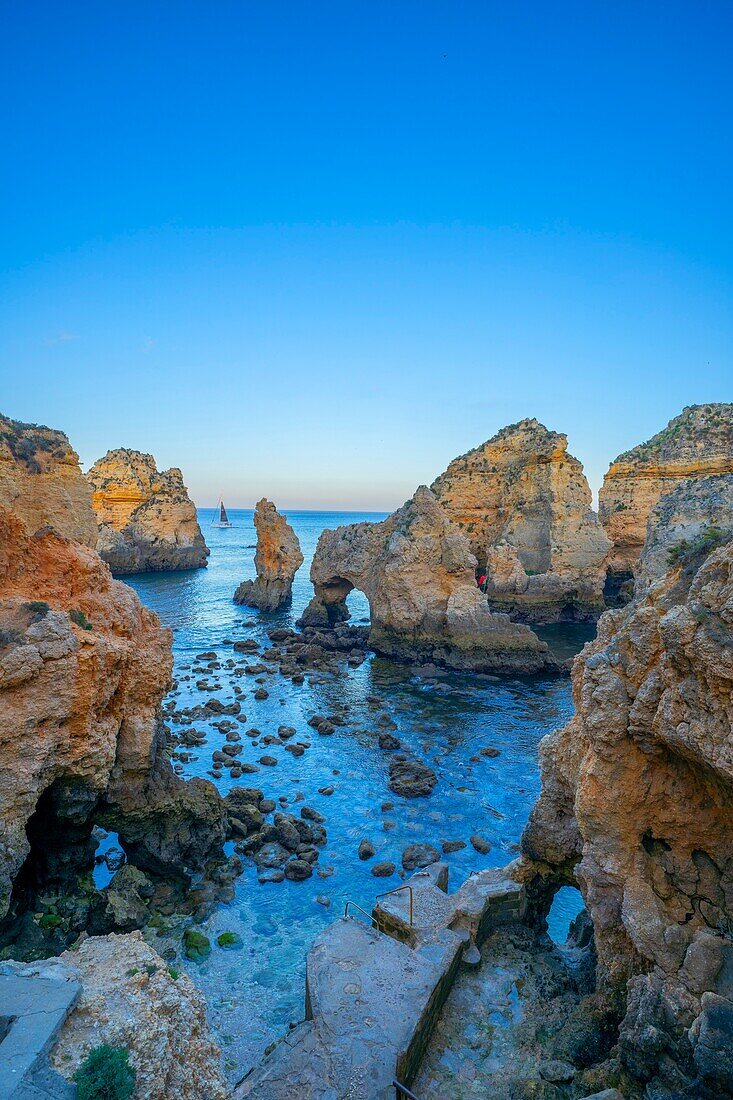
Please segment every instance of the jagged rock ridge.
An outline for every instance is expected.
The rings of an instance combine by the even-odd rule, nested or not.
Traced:
[[[125,448],[110,451],[90,468],[87,477],[93,491],[93,505],[99,525],[97,549],[114,573],[120,575],[151,571],[190,569],[205,566],[209,553],[198,523],[195,507],[188,495],[180,469],[173,468],[159,473],[153,456]]]
[[[257,503],[254,515],[254,523],[257,533],[257,546],[255,555],[256,579],[243,581],[238,587],[234,595],[235,602],[267,611],[274,611],[288,603],[291,597],[293,580],[295,574],[304,561],[299,541],[292,527],[269,500],[263,498]]]
[[[352,588],[359,588],[368,598],[371,611],[370,645],[381,654],[408,660],[428,660],[454,668],[529,674],[556,668],[545,644],[527,627],[510,621],[507,615],[492,613],[475,582],[476,562],[464,533],[452,522],[431,491],[423,485],[404,506],[381,523],[357,523],[322,532],[310,570],[315,594],[300,623],[324,627],[349,617],[345,601]]]
[[[614,546],[608,560],[608,587],[611,599],[623,588],[628,594],[631,578],[645,541],[647,519],[656,502],[683,482],[708,476],[733,473],[733,404],[712,403],[687,407],[662,430],[648,441],[620,455],[611,463],[599,495],[599,517]]]
[[[611,545],[591,507],[591,493],[580,462],[567,453],[567,436],[549,430],[532,418],[504,428],[487,442],[454,460],[431,487],[453,521],[464,531],[480,566],[487,569],[489,604],[527,621],[545,622],[572,619],[595,618],[603,609],[602,593],[605,576],[605,557]]]

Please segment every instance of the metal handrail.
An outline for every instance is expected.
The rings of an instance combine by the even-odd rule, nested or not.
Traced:
[[[404,884],[400,886],[380,894],[376,895],[375,902],[382,898],[405,890],[409,891],[409,924],[411,931],[413,927],[413,888],[408,884]]]
[[[349,908],[350,906],[354,908],[364,915],[372,924],[376,928],[378,932],[383,932],[378,918],[371,914],[367,913],[364,909],[351,899],[346,900],[344,915],[344,919],[347,919],[349,915]]]
[[[406,1100],[418,1100],[417,1096],[413,1093],[405,1086],[395,1078],[393,1080],[393,1085],[396,1091],[396,1096],[397,1100],[402,1100],[403,1097]]]

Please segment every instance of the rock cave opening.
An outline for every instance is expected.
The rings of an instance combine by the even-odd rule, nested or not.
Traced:
[[[566,943],[573,923],[586,906],[577,886],[565,885],[559,887],[554,895],[546,918],[548,934],[555,943],[562,945]]]
[[[58,912],[58,899],[71,898],[84,893],[85,881],[89,887],[88,893],[93,891],[91,878],[97,841],[93,838],[93,814],[98,797],[79,782],[67,780],[54,780],[42,793],[25,827],[29,851],[14,880],[8,912],[0,924],[0,943],[4,946],[15,941],[17,950],[43,953],[41,946],[45,936],[52,934],[64,923]],[[67,906],[62,903],[69,928],[81,930],[85,923],[85,913],[79,912],[76,904],[70,901]]]

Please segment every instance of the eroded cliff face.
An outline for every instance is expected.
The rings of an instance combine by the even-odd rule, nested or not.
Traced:
[[[651,511],[659,499],[686,481],[733,473],[733,404],[714,403],[687,407],[652,439],[620,455],[611,463],[599,495],[599,517],[614,546],[608,560],[609,593],[613,598],[625,584],[625,593],[630,594],[630,581],[646,538],[647,521]]]
[[[78,458],[64,433],[45,427],[14,421],[0,414],[0,507],[13,512],[32,534],[44,525],[52,526],[59,534],[87,546],[96,546],[97,524],[92,506],[90,489],[81,471]]]
[[[71,541],[44,524],[32,533],[20,517],[0,506],[0,921],[21,919],[43,890],[61,889],[75,873],[88,869],[94,849],[90,834],[95,820],[117,830],[130,859],[141,866],[175,875],[220,853],[225,831],[222,803],[212,783],[179,781],[165,756],[160,704],[169,684],[172,664],[170,634],[127,586],[115,580],[94,549]],[[27,477],[23,512],[43,521],[43,500],[58,499],[41,473]],[[37,476],[40,499],[34,499]]]
[[[367,595],[371,611],[370,644],[377,652],[400,659],[433,661],[448,667],[490,671],[532,673],[556,668],[547,648],[527,626],[511,622],[506,615],[492,613],[475,580],[476,562],[464,533],[453,523],[432,492],[423,485],[404,506],[381,523],[357,523],[322,532],[310,571],[316,594],[301,620],[304,625],[329,625],[348,617],[345,600],[352,588],[357,587]]]
[[[573,666],[573,686],[576,714],[568,725],[541,743],[542,791],[522,840],[525,872],[538,893],[577,879],[594,925],[600,990],[616,991],[625,1007],[618,1049],[622,1068],[653,1090],[648,1095],[710,1098],[731,1095],[733,1088],[733,672],[733,542],[688,541],[687,547],[672,555],[668,569],[623,610],[610,611],[600,619],[597,639],[586,647]]]
[[[255,555],[256,579],[241,582],[234,595],[234,602],[272,612],[288,603],[291,597],[293,578],[304,560],[297,535],[284,516],[280,515],[272,502],[264,498],[257,503],[254,515],[254,523],[257,533],[257,546]]]
[[[567,436],[549,430],[533,418],[505,428],[489,441],[453,461],[431,487],[453,521],[463,530],[482,569],[486,565],[490,606],[534,622],[595,618],[603,609],[602,593],[605,576],[605,558],[611,545],[591,507],[591,493],[580,462],[567,453]]]
[[[195,508],[184,485],[181,470],[174,468],[159,472],[151,455],[128,449],[118,449],[109,452],[90,468],[87,477],[93,491],[92,502],[99,526],[97,549],[114,573],[121,575],[151,571],[190,569],[205,566],[209,552],[199,526]]]

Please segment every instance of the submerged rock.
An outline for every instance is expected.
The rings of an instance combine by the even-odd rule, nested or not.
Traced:
[[[687,407],[662,430],[646,442],[620,455],[611,463],[599,494],[599,517],[614,546],[608,560],[608,595],[615,599],[623,586],[630,596],[630,582],[645,542],[650,513],[661,497],[686,482],[715,475],[733,473],[733,404],[713,403]]]
[[[268,611],[274,611],[288,603],[291,599],[293,578],[304,560],[297,535],[284,517],[278,513],[274,504],[263,497],[257,504],[254,515],[254,522],[257,533],[257,547],[255,557],[256,579],[243,581],[234,594],[234,602]]]
[[[93,505],[99,526],[97,549],[114,573],[121,575],[152,571],[199,568],[206,565],[209,552],[199,526],[195,507],[190,499],[180,470],[175,467],[159,473],[153,456],[129,449],[122,448],[110,451],[90,468],[87,477],[93,491]]]
[[[508,615],[492,613],[475,582],[476,561],[464,535],[452,522],[431,491],[423,485],[404,506],[381,523],[360,523],[322,532],[310,571],[316,594],[300,620],[301,625],[332,626],[349,617],[345,599],[354,586],[366,594],[371,608],[370,646],[381,654],[408,661],[420,660],[454,668],[489,672],[534,673],[557,669],[547,647],[528,627],[510,621]]]
[[[611,545],[592,507],[591,493],[580,462],[567,452],[567,436],[548,430],[535,419],[527,419],[501,430],[492,439],[453,461],[430,487],[453,521],[464,531],[482,572],[486,569],[489,606],[530,622],[595,619],[602,611],[605,559]]]
[[[401,759],[395,757],[390,761],[389,774],[389,787],[394,793],[408,798],[423,797],[431,794],[437,782],[437,776],[434,770],[422,762],[413,758]]]

